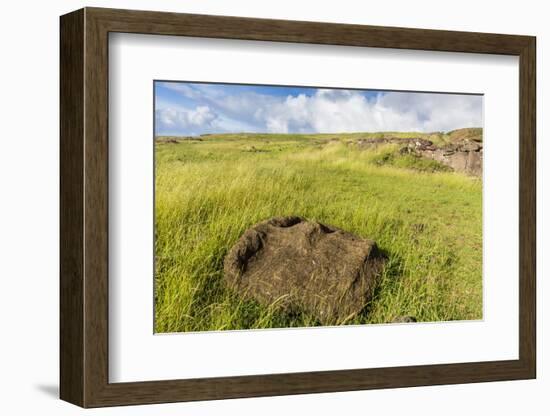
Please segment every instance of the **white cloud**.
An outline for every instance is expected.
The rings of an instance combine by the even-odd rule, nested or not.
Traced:
[[[168,129],[181,131],[187,134],[213,132],[234,132],[241,131],[282,133],[297,132],[324,133],[390,131],[448,131],[460,127],[482,127],[482,97],[469,95],[403,92],[383,92],[366,94],[357,90],[321,89],[287,96],[266,92],[266,87],[255,89],[211,84],[189,84],[167,83],[168,88],[181,94],[182,99],[195,106],[195,110],[184,110],[175,103],[157,111],[157,121],[160,131]]]
[[[463,127],[481,126],[481,97],[432,94],[388,93],[369,99],[359,92],[331,90],[320,90],[312,96],[299,95],[295,97],[290,97],[269,109],[264,109],[260,111],[265,117],[267,131],[283,133],[306,130],[327,133],[373,131],[445,131]]]
[[[463,127],[482,127],[482,97],[469,95],[449,94],[395,93],[389,93],[379,97],[378,104],[381,106],[392,111],[396,115],[401,116],[408,114],[412,122],[416,124],[418,130],[427,131],[446,131]]]
[[[201,128],[213,126],[217,116],[208,106],[199,106],[194,109],[190,110],[183,109],[167,108],[158,109],[156,112],[156,121],[158,131],[165,132],[174,132],[180,130],[187,130],[197,128]]]

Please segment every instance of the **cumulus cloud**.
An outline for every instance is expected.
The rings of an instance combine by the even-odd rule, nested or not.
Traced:
[[[156,126],[158,131],[167,133],[174,132],[173,134],[177,134],[178,131],[188,131],[199,130],[215,126],[215,122],[218,117],[208,106],[199,106],[194,109],[190,110],[170,108],[164,108],[156,110]]]
[[[241,131],[281,133],[301,132],[322,133],[384,131],[446,131],[463,127],[482,127],[482,96],[472,95],[369,91],[330,89],[307,89],[307,93],[295,88],[272,87],[230,86],[209,84],[184,84],[170,83],[172,91],[177,91],[196,107],[192,110],[175,110],[169,106],[159,112],[159,126],[165,128],[178,128],[182,131],[218,132]]]
[[[370,99],[358,92],[348,91],[331,91],[321,90],[311,96],[299,95],[295,97],[289,96],[279,104],[264,112],[267,131],[285,133],[292,131],[307,131],[328,133],[372,131],[445,131],[461,127],[481,126],[481,97],[435,94],[424,94],[390,93],[380,94]]]
[[[394,117],[406,114],[418,131],[446,131],[463,127],[482,127],[482,96],[474,95],[423,93],[388,93],[378,96],[377,105],[392,113]]]

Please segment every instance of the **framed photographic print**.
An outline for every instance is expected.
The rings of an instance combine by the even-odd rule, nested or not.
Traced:
[[[91,407],[525,379],[536,376],[535,291],[535,37],[90,8],[61,16],[61,366],[60,398],[83,407]]]

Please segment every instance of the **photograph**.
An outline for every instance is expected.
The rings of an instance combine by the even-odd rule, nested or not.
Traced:
[[[301,86],[233,84],[170,80],[154,80],[154,222],[155,226],[154,333],[166,333],[377,324],[399,324],[483,320],[482,239],[483,139],[483,94],[472,93],[407,91]]]
[[[16,248],[10,281],[25,283],[12,293],[39,294],[28,301],[41,311],[21,307],[21,297],[9,296],[7,311],[18,311],[18,319],[7,319],[28,335],[16,333],[15,349],[43,340],[31,366],[14,359],[9,379],[27,380],[34,385],[10,395],[14,407],[32,402],[57,414],[93,408],[127,412],[182,407],[244,416],[242,403],[250,403],[250,414],[267,413],[335,412],[344,407],[429,416],[453,403],[456,414],[468,413],[472,403],[484,413],[536,413],[549,383],[540,383],[540,313],[541,207],[541,151],[537,105],[541,97],[541,47],[549,28],[538,9],[524,5],[504,11],[494,20],[494,7],[477,6],[475,20],[467,9],[431,15],[402,1],[403,16],[382,2],[366,15],[358,4],[328,11],[292,3],[290,8],[242,7],[208,8],[147,4],[135,10],[96,6],[76,8],[64,0],[65,8],[28,16],[41,33],[14,31],[23,41],[11,43],[24,71],[43,56],[59,56],[50,70],[39,67],[33,87],[44,90],[42,103],[29,107],[41,94],[21,94],[21,82],[8,82],[15,95],[6,100],[21,116],[8,122],[8,180],[28,172],[28,183],[14,186],[18,193],[4,207],[30,210],[21,222],[6,214],[10,244]],[[26,125],[40,125],[44,134],[20,136]],[[19,273],[36,275],[37,290],[28,291],[29,280]],[[48,263],[56,283],[44,278]],[[34,151],[20,151],[30,143]]]

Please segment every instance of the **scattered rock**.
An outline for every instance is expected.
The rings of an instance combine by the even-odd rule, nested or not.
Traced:
[[[300,309],[315,316],[320,323],[326,325],[339,324],[362,311],[372,296],[374,288],[385,262],[385,258],[378,249],[374,241],[362,238],[340,229],[298,217],[275,217],[254,226],[246,231],[226,255],[224,263],[224,278],[229,287],[240,293],[246,298],[252,298],[265,305],[275,304],[284,310]]]
[[[156,142],[160,144],[175,144],[179,143],[179,140],[177,138],[173,137],[161,137],[156,139]]]
[[[365,138],[356,140],[353,144],[361,148],[371,148],[387,144],[397,144],[402,146],[399,150],[399,154],[410,154],[433,159],[451,168],[455,171],[464,173],[475,176],[482,176],[483,147],[481,133],[482,129],[462,129],[453,131],[450,135],[452,139],[451,143],[443,147],[437,147],[432,141],[418,137],[402,138],[395,137],[373,138]]]
[[[188,141],[202,141],[204,140],[200,137],[196,136],[157,136],[155,139],[156,143],[163,144],[176,144]]]
[[[465,128],[452,131],[447,134],[451,143],[441,149],[437,148],[431,151],[422,152],[423,156],[431,158],[450,167],[455,171],[464,173],[475,176],[482,176],[483,152],[483,130],[480,128]]]
[[[407,146],[400,149],[400,154],[413,154],[435,160],[451,168],[455,171],[477,176],[482,176],[483,147],[482,143],[465,139],[459,142],[449,144],[441,148],[435,147],[431,141],[422,139],[409,140]]]
[[[482,176],[483,153],[483,149],[481,144],[473,142],[468,142],[441,149],[437,149],[432,151],[427,151],[421,152],[422,156],[430,158],[450,167],[455,171],[464,173],[475,176]]]
[[[252,145],[248,147],[243,151],[245,152],[258,153],[267,152],[270,150],[256,148],[254,145]]]
[[[388,144],[397,144],[404,145],[411,148],[414,148],[417,141],[421,146],[424,142],[424,145],[434,144],[432,142],[424,139],[414,137],[410,138],[382,137],[384,138],[363,138],[359,139],[353,143],[357,146],[362,148],[364,147],[368,148]]]

